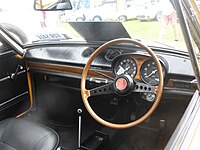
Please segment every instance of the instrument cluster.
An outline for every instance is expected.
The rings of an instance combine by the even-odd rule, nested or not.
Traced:
[[[151,57],[145,56],[138,57],[138,55],[125,55],[127,56],[117,57],[113,63],[113,71],[115,75],[115,76],[128,75],[129,75],[136,80],[139,80],[147,84],[155,86],[158,85],[159,81],[159,77],[157,68],[156,64]],[[165,68],[163,63],[161,62],[163,73],[165,76]]]

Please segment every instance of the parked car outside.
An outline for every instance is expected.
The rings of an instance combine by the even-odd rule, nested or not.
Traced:
[[[72,21],[85,21],[85,17],[84,12],[85,14],[85,9],[79,9],[78,11],[76,10],[68,10],[60,11],[59,14],[59,21],[64,23]]]
[[[116,20],[116,3],[106,3],[104,4],[99,6],[86,9],[84,14],[85,16],[85,21],[110,21],[108,20],[112,21]]]
[[[59,17],[60,15],[60,21],[62,22],[79,21],[101,21],[116,20],[117,15],[116,14],[116,4],[110,3],[106,3],[104,4],[92,7],[88,7],[88,8],[81,7],[78,9],[69,10],[61,11]]]
[[[126,20],[136,19],[138,15],[138,14],[140,11],[140,6],[139,8],[140,4],[138,7],[137,1],[136,3],[135,0],[133,0],[129,1],[131,0],[125,2],[125,8],[119,11],[118,12],[118,16],[117,20],[121,22],[128,21]]]
[[[160,6],[159,2],[158,2],[155,0],[147,0],[143,1],[137,0],[138,6],[139,7],[141,8],[137,8],[141,11],[139,11],[136,18],[140,20],[153,20],[160,21],[162,18],[162,10]]]

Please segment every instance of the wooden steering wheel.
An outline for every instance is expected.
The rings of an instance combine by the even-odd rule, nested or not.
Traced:
[[[83,102],[87,110],[92,117],[97,121],[103,125],[112,128],[120,129],[133,127],[146,120],[155,110],[160,102],[163,90],[163,79],[162,68],[160,63],[157,57],[153,51],[148,47],[135,40],[126,38],[118,38],[120,39],[115,39],[107,42],[98,48],[91,56],[87,62],[84,68],[82,73],[81,84],[81,94]],[[157,86],[153,86],[135,81],[133,80],[135,79],[126,76],[122,77],[116,77],[116,78],[113,82],[93,89],[89,90],[86,89],[86,79],[90,66],[96,57],[104,50],[110,46],[118,43],[131,43],[140,47],[144,49],[149,53],[156,64],[159,76],[159,83]],[[96,114],[91,107],[88,101],[88,97],[92,96],[99,95],[114,93],[118,92],[129,91],[129,93],[134,92],[142,92],[140,88],[142,85],[142,88],[147,90],[144,92],[154,92],[156,96],[155,100],[150,109],[141,117],[134,121],[129,123],[119,124],[109,122],[103,119]],[[118,82],[125,82],[126,86],[122,89],[117,87]]]

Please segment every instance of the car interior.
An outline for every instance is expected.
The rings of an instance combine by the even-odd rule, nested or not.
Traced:
[[[92,30],[103,29],[97,34],[90,34],[79,31],[82,35],[87,40],[83,42],[71,41],[66,43],[64,42],[35,43],[22,48],[26,52],[22,55],[16,50],[19,43],[10,35],[2,31],[6,30],[1,24],[0,41],[0,110],[0,149],[12,150],[17,149],[32,149],[37,150],[44,149],[51,150],[49,149],[71,150],[75,149],[88,150],[115,150],[164,149],[187,107],[197,87],[193,70],[190,58],[187,52],[177,50],[171,47],[165,47],[147,46],[138,40],[130,39],[119,22],[115,23],[111,26],[106,23],[102,22],[95,26],[96,22],[71,22],[71,25],[77,30],[81,30],[89,27]],[[107,32],[112,32],[115,26],[119,33],[114,35]],[[79,26],[84,27],[80,29]]]

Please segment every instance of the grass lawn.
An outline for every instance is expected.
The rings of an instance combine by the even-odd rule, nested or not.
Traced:
[[[165,30],[165,33],[162,39],[159,39],[160,31],[160,30],[162,26],[162,22],[156,21],[146,21],[132,20],[123,23],[124,26],[130,35],[133,39],[138,38],[145,38],[160,42],[174,47],[180,50],[186,50],[186,46],[184,40],[181,29],[179,23],[178,26],[178,42],[173,41],[175,40],[173,29],[173,27],[171,23],[169,23]]]
[[[123,23],[124,26],[131,36],[132,37],[143,37],[151,39],[155,39],[155,40],[159,38],[160,29],[162,24],[161,22],[157,21],[144,21],[135,20],[131,21],[128,21]],[[166,32],[163,38],[163,39],[168,40],[174,40],[173,28],[171,24],[169,24],[166,29]],[[179,31],[179,36],[181,36],[180,32]]]
[[[159,30],[161,25],[160,22],[152,21],[148,21],[142,22],[138,20],[134,20],[132,21],[128,21],[123,23],[124,26],[129,33],[129,34],[132,38],[143,37],[151,39],[158,39],[159,35]]]

